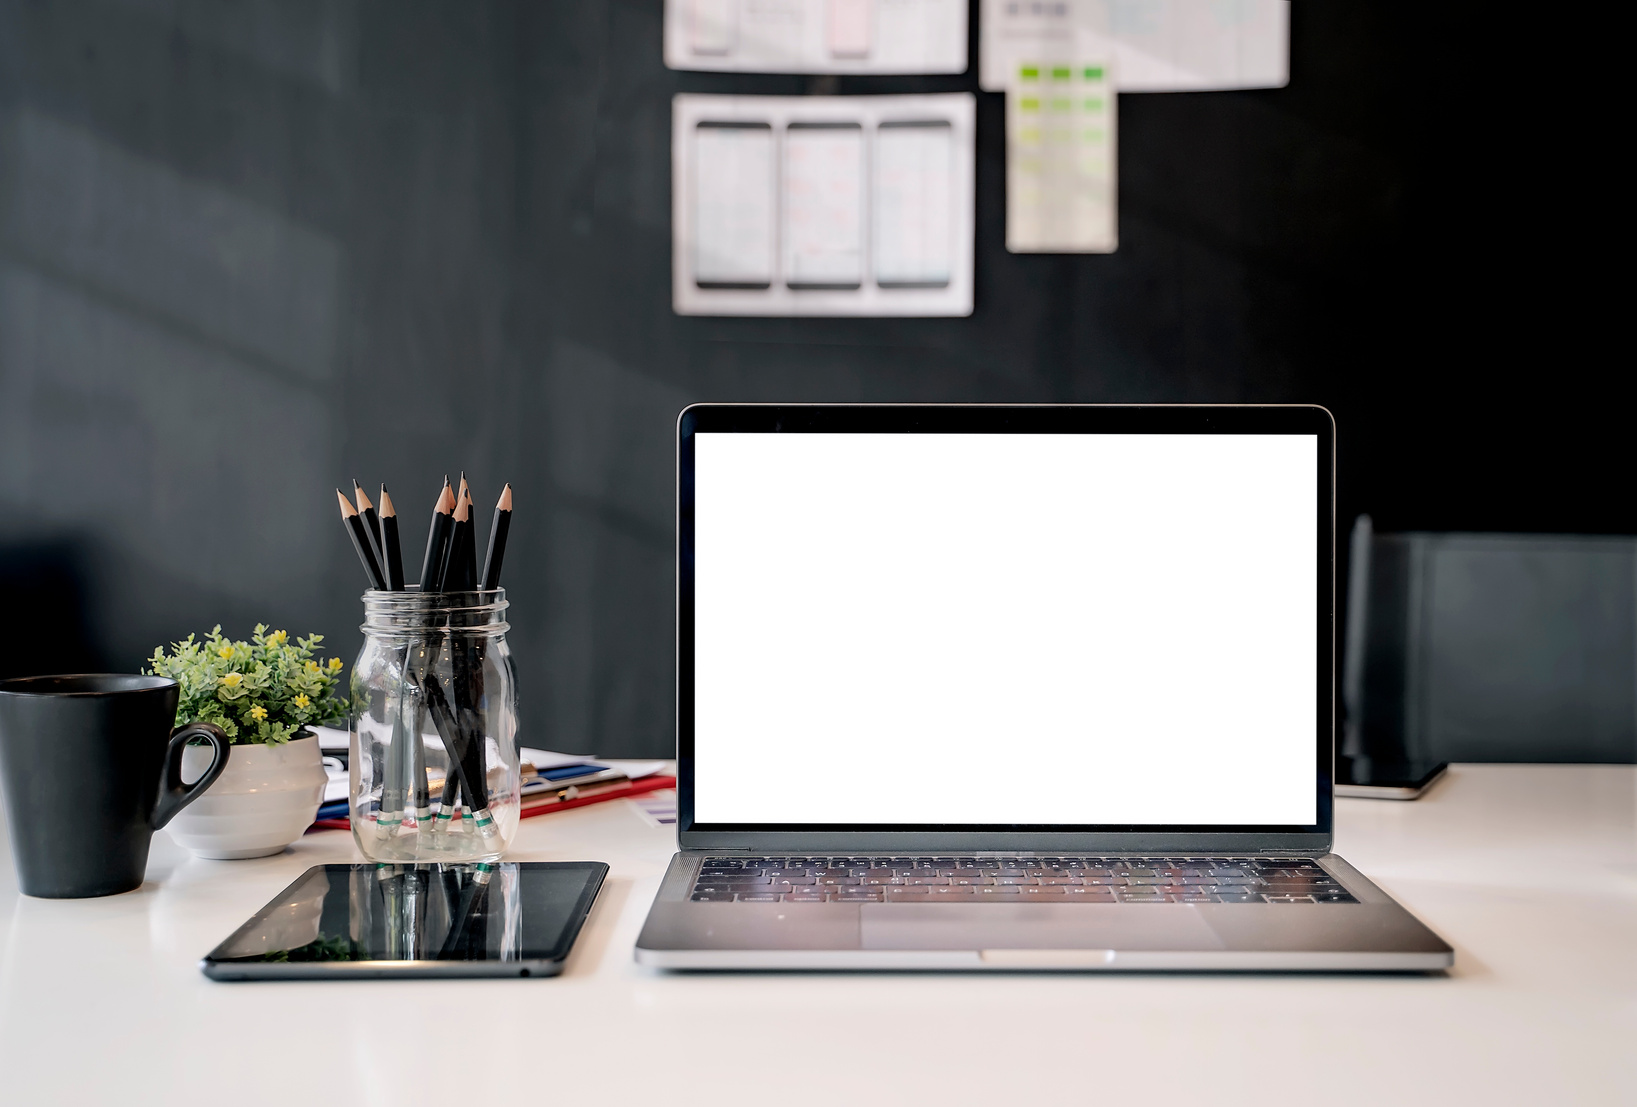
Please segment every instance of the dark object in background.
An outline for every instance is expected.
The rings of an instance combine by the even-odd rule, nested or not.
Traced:
[[[7,616],[15,627],[28,627],[28,634],[0,635],[0,679],[51,673],[99,671],[109,664],[95,644],[97,639],[87,615],[92,608],[87,596],[89,572],[81,544],[60,539],[0,546],[0,595],[6,596]]]
[[[20,885],[25,894],[49,898],[79,898],[114,894],[136,888],[143,882],[152,834],[215,781],[229,761],[229,738],[209,723],[194,723],[172,730],[180,691],[176,682],[162,677],[114,675],[39,676],[0,682],[0,768]],[[215,749],[214,761],[198,780],[184,787],[181,776],[182,751],[192,739],[206,739]]]
[[[1342,758],[1368,758],[1375,762],[1637,762],[1637,539],[1618,537],[1409,533],[1376,536],[1366,515],[1354,523],[1343,669],[1344,734]]]
[[[1400,763],[1373,759],[1367,756],[1341,757],[1333,793],[1339,797],[1403,800],[1417,799],[1446,773],[1449,762],[1422,762]]]
[[[0,487],[17,541],[39,542],[65,528],[88,535],[94,661],[33,662],[5,673],[133,671],[152,645],[224,619],[248,626],[266,612],[356,646],[356,573],[319,498],[288,499],[373,465],[406,487],[405,541],[446,456],[534,489],[506,570],[519,681],[532,721],[570,748],[652,759],[674,753],[674,419],[684,403],[701,399],[965,402],[1323,402],[1339,420],[1341,518],[1366,510],[1394,529],[1637,532],[1626,406],[1585,400],[1608,393],[1620,293],[1574,254],[1602,250],[1620,203],[1599,118],[1619,118],[1619,66],[1596,66],[1494,110],[1494,58],[1580,55],[1582,20],[1477,19],[1472,4],[1294,4],[1290,22],[1291,84],[1283,89],[1119,97],[1121,248],[1115,255],[1015,255],[1005,252],[1005,97],[979,96],[977,313],[965,320],[679,318],[671,312],[670,96],[733,86],[768,94],[976,91],[976,76],[718,75],[664,67],[661,3],[201,4],[40,1],[0,4],[0,208],[4,208],[6,337],[0,349]],[[1518,199],[1494,184],[1495,150],[1511,148],[1522,129],[1542,145],[1528,175],[1531,210],[1550,213],[1551,235],[1497,235]],[[120,510],[90,489],[162,489],[167,510]],[[247,413],[291,454],[275,465],[239,433]],[[214,214],[210,242],[267,243],[249,252],[203,247],[200,203]],[[202,529],[210,552],[184,556]]]

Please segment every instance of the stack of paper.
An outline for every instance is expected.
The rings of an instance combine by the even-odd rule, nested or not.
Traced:
[[[565,809],[600,800],[640,795],[674,786],[674,776],[661,775],[668,763],[657,760],[595,759],[588,755],[523,748],[519,750],[522,773],[520,814],[524,817],[554,809]],[[347,731],[316,726],[328,778],[323,801],[317,813],[315,826],[343,829],[349,825],[350,789],[348,766],[350,737]],[[503,770],[491,748],[489,770],[492,787],[498,788]],[[434,798],[441,792],[443,778],[435,772],[428,780]],[[434,736],[422,736],[428,745],[441,750],[441,745]]]

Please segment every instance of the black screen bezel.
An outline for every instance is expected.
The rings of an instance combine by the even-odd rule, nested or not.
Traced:
[[[1335,666],[1334,423],[1326,408],[1308,405],[805,405],[695,404],[678,416],[676,653],[677,675],[678,838],[683,848],[1036,850],[1329,849],[1333,824]],[[694,819],[694,436],[699,433],[777,433],[1280,434],[1317,436],[1318,470],[1314,555],[1316,563],[1316,712],[1314,721],[1316,821],[1309,825],[1115,824],[781,824],[699,823]]]
[[[518,959],[341,960],[337,961],[286,962],[228,957],[223,953],[242,935],[261,926],[280,905],[298,894],[309,881],[362,872],[373,875],[381,866],[373,863],[334,863],[312,866],[304,871],[200,960],[201,970],[210,978],[226,981],[251,980],[424,977],[473,977],[554,975],[571,952],[607,877],[608,863],[592,861],[499,862],[517,867],[520,880],[527,881],[531,874],[547,870],[578,872],[582,878],[564,923],[553,932],[550,943],[525,942]],[[334,892],[327,887],[326,898]]]

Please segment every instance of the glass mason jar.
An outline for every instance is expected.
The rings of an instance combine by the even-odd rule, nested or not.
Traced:
[[[365,592],[365,640],[351,676],[350,823],[358,848],[371,862],[494,861],[502,855],[515,834],[519,818],[520,780],[514,669],[506,639],[505,590],[422,594],[414,589]]]

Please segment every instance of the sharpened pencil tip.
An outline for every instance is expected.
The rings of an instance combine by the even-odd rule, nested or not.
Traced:
[[[355,489],[354,497],[357,509],[361,513],[372,509],[374,505],[371,502],[355,477],[353,481]]]
[[[512,490],[509,483],[505,485],[497,505],[497,510],[509,511],[512,510]]]
[[[382,517],[395,516],[395,510],[386,486],[382,483],[380,491],[380,509],[379,513]]]
[[[456,505],[454,496],[447,481],[443,488],[435,509],[440,513],[449,514],[453,512]]]
[[[343,517],[350,517],[355,516],[358,512],[339,489],[336,489],[336,493]]]
[[[470,497],[466,496],[461,499],[454,513],[454,518],[457,523],[464,523],[469,520],[471,503]]]

